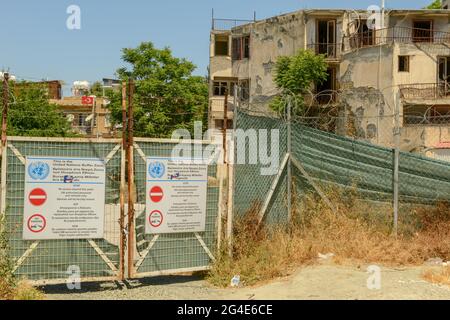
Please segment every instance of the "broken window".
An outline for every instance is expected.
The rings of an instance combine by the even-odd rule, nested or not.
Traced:
[[[410,57],[408,56],[399,56],[398,65],[398,71],[401,72],[409,72],[410,70]]]
[[[318,54],[324,54],[328,57],[335,57],[336,49],[336,45],[335,41],[336,35],[336,20],[318,20],[317,25],[316,33],[316,37],[317,41],[315,51]]]
[[[248,101],[250,97],[250,80],[248,79],[244,79],[239,81],[240,93],[240,99],[243,101]]]
[[[228,35],[215,35],[215,56],[228,56],[229,54],[229,39]]]
[[[337,69],[334,67],[329,67],[327,70],[327,79],[321,83],[316,85],[316,101],[320,104],[328,104],[332,102],[335,102],[337,86]]]
[[[418,20],[413,22],[413,42],[433,42],[433,21],[431,20]]]
[[[374,35],[374,30],[368,27],[368,21],[366,20],[361,20],[358,30],[358,44],[357,42],[358,47],[361,47],[374,45],[374,39],[375,33]]]
[[[250,58],[250,36],[245,36],[241,37],[237,37],[233,38],[232,45],[232,56],[233,60],[239,60],[246,59]]]
[[[228,91],[228,95],[233,95],[234,89],[234,88],[236,81],[232,80],[222,80],[218,81],[214,81],[213,84],[213,90],[214,96],[225,96]]]

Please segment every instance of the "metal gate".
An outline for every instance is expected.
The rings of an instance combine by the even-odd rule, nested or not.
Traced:
[[[145,234],[146,171],[146,158],[150,156],[170,157],[173,149],[181,141],[154,139],[137,139],[132,150],[134,165],[134,180],[135,192],[128,194],[125,187],[126,171],[125,152],[120,139],[90,139],[9,137],[7,145],[2,154],[1,189],[1,212],[5,220],[5,229],[9,242],[10,256],[14,262],[14,272],[17,276],[29,279],[36,284],[64,283],[78,268],[80,281],[100,281],[121,279],[127,268],[129,278],[207,270],[213,260],[219,244],[218,236],[221,226],[219,197],[223,182],[218,176],[216,163],[208,165],[208,174],[206,214],[206,231],[199,233],[162,234],[153,236]],[[26,167],[26,157],[46,157],[95,158],[104,159],[106,166],[105,207],[104,234],[103,239],[79,240],[49,240],[29,241],[23,239],[24,201]],[[134,204],[134,216],[132,229],[125,229],[126,208],[121,206],[129,196]],[[201,145],[202,150],[212,143],[207,141],[185,142]],[[128,232],[128,242],[124,241]]]
[[[221,222],[219,218],[219,191],[221,183],[217,177],[217,164],[208,165],[208,178],[206,214],[206,231],[201,233],[189,233],[150,235],[145,234],[146,175],[146,157],[171,157],[172,150],[181,141],[154,139],[135,139],[134,151],[135,184],[136,188],[135,203],[135,233],[129,241],[129,250],[133,250],[132,268],[131,273],[132,277],[140,277],[207,270],[214,259],[214,255],[217,250],[218,243],[217,238]],[[184,142],[201,144],[202,148],[212,143],[207,141]]]
[[[9,240],[9,248],[10,256],[14,262],[14,272],[17,276],[26,278],[36,283],[64,283],[69,276],[78,273],[82,281],[117,279],[120,266],[120,229],[119,222],[120,214],[119,201],[121,178],[121,173],[124,169],[123,153],[121,140],[110,139],[106,140],[98,139],[92,140],[84,139],[8,137],[7,147],[3,151],[2,160],[1,211],[4,216],[6,232]],[[104,238],[93,240],[51,240],[31,241],[23,240],[22,231],[24,212],[25,160],[27,156],[98,158],[104,159],[106,167]]]

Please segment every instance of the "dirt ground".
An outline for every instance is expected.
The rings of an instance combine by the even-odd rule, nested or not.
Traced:
[[[125,284],[113,283],[98,283],[82,284],[81,291],[69,291],[66,286],[50,286],[42,288],[46,295],[46,299],[53,300],[120,300],[124,299],[137,300],[169,299],[174,300],[180,299],[195,300],[211,299],[220,300],[234,299],[239,300],[257,300],[261,299],[280,300],[292,299],[297,300],[366,300],[381,299],[385,300],[398,299],[423,299],[450,300],[450,286],[440,286],[426,282],[421,276],[424,271],[431,267],[400,268],[382,268],[381,275],[381,290],[368,290],[367,285],[368,274],[365,267],[350,267],[328,264],[301,268],[292,276],[274,281],[270,283],[256,287],[229,289],[220,289],[211,287],[207,282],[200,278],[192,276],[181,276],[163,277],[135,280]]]

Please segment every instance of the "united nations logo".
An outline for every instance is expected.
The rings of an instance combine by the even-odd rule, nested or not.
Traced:
[[[152,162],[151,164],[150,162],[149,168],[148,168],[150,176],[153,178],[159,179],[160,178],[164,175],[165,171],[165,167],[163,163],[159,162]]]
[[[28,173],[30,177],[34,180],[43,180],[47,178],[50,172],[50,168],[48,164],[43,162],[34,162],[29,165],[28,169]]]

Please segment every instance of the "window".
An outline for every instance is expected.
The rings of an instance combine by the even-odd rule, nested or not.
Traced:
[[[446,105],[433,106],[427,105],[406,105],[403,110],[404,116],[404,125],[431,125],[450,124],[450,106]]]
[[[250,97],[250,81],[249,79],[239,80],[240,94],[240,99],[244,101],[248,101]]]
[[[85,125],[86,115],[84,114],[79,114],[78,117],[78,126],[82,127],[83,126]]]
[[[433,42],[433,21],[431,20],[418,20],[413,22],[413,42]]]
[[[239,60],[246,59],[250,58],[250,36],[245,36],[241,37],[233,38],[232,45],[232,50],[233,54],[232,55],[233,60]]]
[[[229,39],[228,35],[215,35],[215,56],[228,56],[229,54]]]
[[[233,95],[234,91],[234,88],[236,81],[226,80],[223,80],[219,81],[214,81],[213,84],[213,92],[214,96],[225,96],[227,89],[228,91],[228,95]]]
[[[215,120],[215,127],[218,129],[224,129],[224,121],[223,119],[221,120]],[[233,120],[228,120],[227,123],[227,129],[233,129]]]
[[[410,57],[408,56],[399,56],[398,65],[398,71],[401,72],[409,72],[410,70]]]

